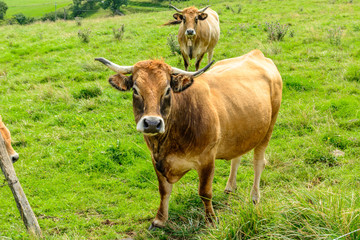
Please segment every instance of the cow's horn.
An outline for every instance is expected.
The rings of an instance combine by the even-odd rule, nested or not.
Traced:
[[[169,6],[175,9],[177,12],[182,13],[182,10],[181,10],[170,4]]]
[[[120,66],[106,59],[101,57],[102,58],[95,58],[95,60],[100,62],[107,66],[108,67],[112,70],[118,73],[127,74],[129,74],[133,72],[133,66]]]
[[[172,68],[172,73],[175,74],[181,74],[188,75],[193,77],[197,77],[204,73],[215,61],[214,60],[212,61],[203,68],[195,72],[190,72],[186,71],[173,67]]]
[[[206,7],[199,10],[197,11],[200,13],[204,12],[209,6],[210,8],[210,5],[206,6]]]

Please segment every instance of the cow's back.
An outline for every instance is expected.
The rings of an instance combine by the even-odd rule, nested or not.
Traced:
[[[221,61],[215,64],[210,71],[201,76],[203,81],[207,81],[211,92],[210,98],[212,103],[217,111],[221,130],[221,136],[218,148],[218,153],[217,158],[231,159],[247,152],[251,150],[263,140],[279,110],[281,100],[282,84],[281,77],[274,63],[263,55],[259,50],[255,50],[241,57]]]

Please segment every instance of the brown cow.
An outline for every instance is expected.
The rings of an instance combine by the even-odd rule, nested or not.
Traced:
[[[15,152],[11,144],[11,137],[10,132],[2,121],[1,115],[0,117],[0,132],[5,141],[5,145],[9,156],[13,163],[17,161],[19,159],[19,155]]]
[[[269,142],[280,106],[282,93],[282,79],[274,63],[263,55],[259,50],[255,50],[243,56],[219,61],[208,72],[201,75],[203,69],[196,73],[189,73],[169,66],[161,61],[153,60],[141,61],[130,67],[122,67],[102,58],[97,59],[118,73],[109,79],[110,84],[121,91],[133,90],[133,110],[138,131],[142,132],[148,147],[151,151],[152,161],[158,178],[161,201],[158,212],[150,228],[163,227],[168,218],[168,206],[172,185],[178,181],[184,174],[193,169],[198,172],[200,182],[199,187],[199,194],[205,206],[206,218],[211,224],[215,215],[212,205],[212,182],[214,174],[215,159],[221,159],[232,160],[230,175],[225,189],[226,193],[235,191],[236,185],[236,174],[242,155],[254,149],[254,163],[255,177],[251,194],[253,202],[257,203],[260,198],[259,183],[261,174],[266,164],[265,155],[265,150]],[[132,76],[122,75],[132,73]]]
[[[214,48],[218,41],[220,34],[219,18],[217,13],[211,9],[207,7],[199,10],[195,7],[191,7],[181,10],[171,5],[177,12],[172,16],[177,20],[174,22],[180,23],[178,34],[178,39],[181,51],[184,61],[185,70],[187,70],[189,65],[189,59],[196,58],[196,62],[195,66],[197,71],[199,69],[200,63],[205,53],[208,53],[208,64],[211,60],[213,55]]]

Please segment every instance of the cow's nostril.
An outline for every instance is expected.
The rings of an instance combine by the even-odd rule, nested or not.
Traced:
[[[146,128],[150,127],[149,126],[146,119],[144,119],[144,127]]]
[[[13,155],[12,154],[11,159],[14,164],[19,158],[19,155],[17,154]]]
[[[159,119],[159,122],[156,127],[158,128],[156,129],[160,129],[162,124],[162,123]]]

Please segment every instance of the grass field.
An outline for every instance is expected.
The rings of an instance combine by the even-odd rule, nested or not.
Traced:
[[[172,55],[166,43],[169,34],[176,34],[178,26],[160,27],[174,14],[171,10],[154,13],[136,13],[121,17],[83,20],[80,27],[73,21],[49,23],[37,23],[26,26],[0,26],[0,114],[12,133],[14,149],[21,155],[14,167],[42,229],[45,239],[120,239],[130,237],[137,239],[333,239],[348,234],[340,239],[360,239],[360,69],[360,5],[358,1],[333,0],[276,0],[270,1],[249,0],[240,2],[210,1],[212,8],[218,12],[221,20],[221,38],[215,50],[214,59],[219,60],[239,56],[257,48],[274,60],[283,78],[284,85],[282,105],[276,126],[266,154],[269,163],[262,175],[261,184],[262,198],[259,205],[253,206],[250,196],[253,178],[252,154],[243,156],[237,179],[238,187],[236,194],[227,195],[223,193],[231,163],[217,160],[213,187],[214,205],[219,221],[217,228],[207,228],[204,224],[203,207],[197,192],[198,179],[195,172],[190,172],[174,186],[170,202],[170,219],[165,229],[152,232],[146,230],[156,213],[159,202],[156,176],[142,135],[136,131],[132,109],[131,93],[119,93],[106,82],[112,72],[99,63],[94,62],[94,57],[104,57],[121,65],[131,65],[140,60],[160,58],[172,66],[183,68],[181,56]],[[22,222],[9,187],[1,187],[0,192],[0,239],[29,239]],[[265,30],[266,22],[276,22],[290,25],[287,35],[279,42],[269,40]],[[112,28],[118,28],[125,23],[125,33],[122,41],[115,41]],[[78,30],[91,29],[89,44],[78,39]],[[209,3],[202,1],[175,3],[180,8],[194,4],[201,7]],[[343,156],[334,156],[334,150],[343,151]]]
[[[55,9],[59,12],[69,8],[73,2],[72,0],[61,0],[57,1],[51,0],[25,0],[21,1],[7,0],[2,0],[8,5],[8,9],[6,13],[6,17],[9,18],[15,14],[23,13],[25,16],[39,18],[43,16],[47,13],[54,12]],[[167,4],[163,4],[148,0],[141,1],[137,0],[128,1],[128,6],[121,6],[121,11],[127,14],[135,13],[140,12],[145,12],[162,11],[168,9]],[[107,17],[111,15],[111,11],[100,8],[96,8],[95,10],[84,10],[84,15],[88,18],[92,18]]]
[[[61,0],[57,1],[51,0],[25,0],[21,1],[7,0],[2,0],[8,5],[8,9],[5,16],[9,17],[15,14],[23,13],[25,16],[30,17],[40,17],[47,13],[55,11],[55,2],[56,4],[56,9],[58,10],[62,8],[66,7],[72,3],[72,0]]]

